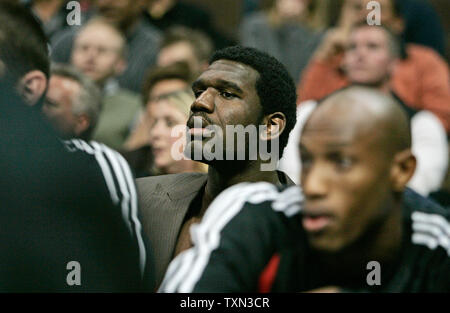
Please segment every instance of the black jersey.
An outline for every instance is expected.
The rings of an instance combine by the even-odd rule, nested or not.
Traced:
[[[300,188],[295,186],[280,190],[275,186],[265,183],[243,183],[230,188],[217,197],[208,209],[201,223],[191,227],[191,235],[194,245],[191,249],[185,251],[172,261],[159,291],[164,292],[297,292],[306,291],[335,284],[317,268],[313,251],[309,245],[301,221],[301,210],[303,198]],[[450,292],[450,271],[449,244],[450,232],[448,212],[432,202],[407,189],[404,196],[404,239],[396,263],[382,276],[381,285],[369,285],[365,275],[355,284],[341,285],[344,290],[356,292]]]
[[[133,178],[128,165],[118,153],[98,143],[76,140],[61,142],[51,128],[44,121],[39,112],[26,106],[12,91],[5,88],[0,83],[0,238],[0,292],[14,292],[95,291],[99,292],[138,291],[143,289],[142,277],[145,266],[150,264],[147,255],[147,247],[143,240],[141,226],[138,216],[136,191]],[[74,262],[79,263],[79,281],[69,274],[78,269]]]

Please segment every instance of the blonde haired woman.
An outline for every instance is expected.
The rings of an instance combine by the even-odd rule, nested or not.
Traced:
[[[183,151],[172,151],[175,144],[181,148],[180,141],[185,140],[185,134],[180,132],[172,136],[172,131],[174,127],[179,126],[185,127],[189,116],[190,107],[194,100],[193,92],[186,90],[180,90],[163,95],[156,99],[150,100],[147,104],[145,113],[139,125],[135,131],[130,137],[126,145],[129,150],[135,150],[147,145],[151,146],[153,161],[151,166],[147,169],[150,175],[172,174],[186,172],[207,172],[207,166],[201,163],[185,159],[178,160],[177,155],[180,156]]]

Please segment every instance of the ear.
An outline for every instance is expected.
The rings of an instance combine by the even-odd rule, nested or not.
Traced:
[[[19,86],[19,90],[22,95],[28,104],[34,106],[42,96],[46,90],[48,81],[44,73],[38,70],[34,70],[27,73],[20,81]]]
[[[76,136],[79,136],[85,132],[90,126],[91,122],[90,123],[90,118],[85,114],[82,113],[82,114],[77,115],[77,119],[75,127],[74,132]]]
[[[394,191],[398,192],[402,192],[413,175],[416,167],[416,157],[412,154],[411,149],[407,149],[402,151],[395,154],[393,161],[393,165],[392,165],[390,174],[391,182]]]
[[[269,141],[278,138],[283,132],[285,128],[286,124],[286,117],[283,113],[279,112],[275,112],[264,117],[263,122],[263,123],[266,127],[265,131],[260,134],[260,139]]]
[[[116,76],[118,76],[122,74],[126,69],[128,65],[126,60],[124,59],[126,58],[120,57],[118,61],[114,66],[114,71]]]

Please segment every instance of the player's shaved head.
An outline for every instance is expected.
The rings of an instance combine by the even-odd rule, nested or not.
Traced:
[[[305,127],[315,129],[334,127],[337,131],[352,134],[361,140],[373,140],[376,145],[385,148],[385,152],[391,155],[395,153],[411,147],[411,138],[409,120],[405,111],[393,97],[382,93],[373,88],[355,85],[338,91],[329,96],[320,103],[309,119]]]
[[[364,238],[376,238],[385,231],[380,225],[385,225],[389,228],[390,223],[398,218],[400,210],[395,204],[400,202],[401,195],[415,170],[415,159],[411,152],[411,140],[409,120],[403,109],[393,98],[369,87],[351,86],[332,94],[321,102],[310,116],[302,132],[300,143],[300,153],[302,161],[301,183],[305,196],[304,217],[304,227],[308,231],[310,243],[317,249],[330,252],[335,252],[357,243]],[[330,217],[328,225],[321,232],[317,232],[317,214]]]

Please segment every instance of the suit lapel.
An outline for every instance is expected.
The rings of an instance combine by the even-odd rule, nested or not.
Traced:
[[[178,235],[190,204],[206,182],[207,175],[194,175],[181,175],[170,184],[165,184],[164,182],[158,183],[150,196],[153,209],[151,218],[147,219],[148,226],[146,224],[147,233],[154,249],[158,255],[155,255],[156,279],[157,285],[161,283],[164,275],[171,260],[176,246]]]

